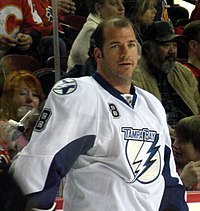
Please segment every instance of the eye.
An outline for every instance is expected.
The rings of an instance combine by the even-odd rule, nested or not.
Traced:
[[[20,93],[21,96],[24,96],[28,94],[28,91],[25,89],[21,89],[19,93]]]
[[[38,97],[39,96],[37,92],[33,92],[32,94],[34,97]]]
[[[136,43],[129,43],[128,46],[130,48],[132,48],[136,47]]]
[[[163,47],[169,47],[171,45],[169,43],[165,43],[164,42]]]
[[[173,43],[173,47],[177,47],[177,43]]]
[[[113,44],[113,46],[112,44],[110,48],[113,49],[118,49],[119,47],[119,45],[117,44]]]

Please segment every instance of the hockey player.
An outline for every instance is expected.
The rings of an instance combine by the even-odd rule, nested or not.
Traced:
[[[97,71],[94,75],[75,79],[71,78],[62,79],[53,87],[38,121],[34,129],[32,139],[12,166],[14,177],[19,183],[37,210],[53,210],[54,202],[61,178],[66,176],[67,180],[64,189],[64,211],[138,211],[175,210],[188,211],[187,205],[184,199],[184,188],[177,173],[172,152],[165,112],[159,100],[149,93],[131,84],[131,78],[138,61],[138,51],[136,38],[130,21],[123,18],[115,18],[100,23],[94,33],[94,39],[95,45],[94,54],[97,64]]]

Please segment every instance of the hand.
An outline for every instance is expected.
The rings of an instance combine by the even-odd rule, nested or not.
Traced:
[[[0,35],[0,50],[7,50],[13,47],[16,47],[16,39],[13,38],[9,36],[5,35]]]
[[[58,0],[58,9],[59,9],[63,12],[69,14],[74,14],[76,9],[75,4],[72,0]]]
[[[184,184],[187,188],[191,186],[200,181],[200,161],[195,161],[197,162],[192,161],[190,162],[186,165],[185,166],[180,175],[180,177]]]
[[[4,142],[9,149],[14,149],[16,145],[16,142],[15,137],[18,138],[16,135],[17,131],[18,132],[16,127],[15,127],[7,121],[2,121],[1,119],[0,124],[0,140]]]
[[[16,39],[17,43],[16,41],[17,47],[18,49],[24,51],[29,50],[31,45],[33,41],[31,36],[26,34],[19,33],[19,35],[18,33]]]

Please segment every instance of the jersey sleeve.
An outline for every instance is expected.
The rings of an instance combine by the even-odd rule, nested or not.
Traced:
[[[29,33],[33,30],[37,30],[37,31],[41,32],[43,25],[42,19],[40,17],[37,13],[38,12],[34,11],[32,1],[30,0],[23,0],[22,5],[23,3],[23,23],[20,30],[23,33]]]
[[[89,149],[93,146],[96,135],[96,127],[93,121],[96,115],[87,103],[87,99],[83,87],[78,86],[75,80],[67,79],[59,82],[54,86],[47,100],[43,110],[34,129],[30,142],[23,150],[12,166],[10,171],[13,171],[13,175],[22,186],[24,193],[28,195],[35,208],[46,209],[51,208],[56,196],[61,179],[66,175],[81,154],[86,154]],[[84,105],[80,104],[83,100],[85,101]],[[97,99],[93,98],[90,102],[94,101]],[[91,124],[91,128],[87,126]]]
[[[164,126],[163,124],[164,132],[165,147],[164,152],[164,167],[162,171],[162,174],[164,178],[165,182],[165,186],[161,203],[159,211],[168,210],[172,210],[177,211],[181,210],[182,211],[188,211],[188,207],[186,202],[185,199],[185,189],[179,176],[176,170],[176,167],[172,149],[172,144],[167,123],[168,122],[164,119],[166,116],[166,114],[163,114],[163,118]]]

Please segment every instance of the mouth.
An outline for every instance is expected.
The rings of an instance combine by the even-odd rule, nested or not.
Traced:
[[[124,12],[120,12],[119,14],[118,12],[118,16],[124,17],[125,13]]]
[[[127,68],[130,69],[128,68],[133,68],[133,63],[129,62],[123,62],[118,64],[120,65],[118,66],[123,67],[127,69]]]
[[[122,62],[120,63],[118,64],[120,65],[134,65],[130,62]]]
[[[173,56],[169,56],[171,57],[166,57],[166,60],[169,61],[175,61],[175,57]]]

